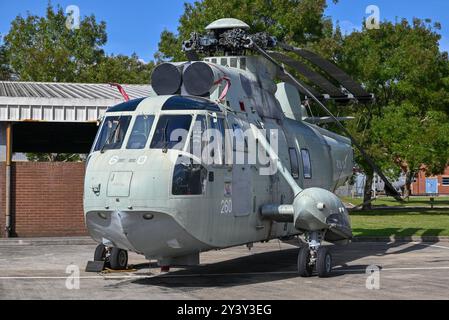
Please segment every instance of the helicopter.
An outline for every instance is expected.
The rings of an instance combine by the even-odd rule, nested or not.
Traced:
[[[207,26],[205,34],[194,33],[183,45],[188,61],[176,63],[165,62],[157,66],[152,75],[152,91],[147,98],[128,101],[108,109],[101,122],[97,136],[87,160],[84,196],[85,222],[90,235],[99,244],[94,253],[94,261],[115,270],[127,269],[129,251],[145,256],[149,260],[156,260],[164,272],[173,266],[194,266],[200,264],[200,253],[278,239],[285,240],[300,236],[305,239],[299,250],[297,264],[300,277],[329,277],[333,268],[331,251],[322,242],[347,245],[353,237],[349,213],[334,191],[353,175],[355,146],[384,182],[389,193],[399,199],[399,195],[381,171],[341,123],[353,118],[337,117],[326,107],[326,101],[370,103],[375,98],[335,65],[310,51],[281,43],[266,33],[249,34],[249,25],[239,20],[228,18],[218,20]],[[312,117],[310,111],[311,101],[329,116]],[[327,123],[335,123],[346,136],[339,135],[320,126]],[[287,68],[292,69],[310,81],[313,87],[294,77]],[[308,66],[305,61],[323,70],[318,72]],[[288,53],[297,54],[302,60],[293,59]]]

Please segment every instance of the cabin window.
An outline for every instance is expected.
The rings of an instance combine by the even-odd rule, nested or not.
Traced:
[[[144,115],[146,116],[138,116],[135,121],[134,127],[133,128],[127,145],[127,149],[131,149],[135,150],[140,149],[144,149],[148,140],[154,121],[154,116]]]
[[[312,168],[310,154],[309,150],[305,149],[301,149],[301,153],[303,165],[303,171],[305,180],[306,179],[312,179]]]
[[[298,154],[295,148],[290,148],[289,151],[291,167],[291,173],[294,179],[299,179],[299,161]]]
[[[114,116],[112,117],[108,117],[104,120],[100,134],[94,150],[95,151],[99,151],[119,149],[121,148],[129,126],[132,116]]]
[[[188,115],[162,115],[159,119],[153,138],[151,145],[151,149],[172,149],[181,150],[184,148],[185,144],[190,128],[192,121],[192,116]]]
[[[201,195],[205,193],[206,182],[207,176],[207,170],[203,166],[199,164],[195,164],[193,160],[185,157],[180,157],[175,166],[173,175],[172,192],[173,195],[178,196]]]
[[[248,140],[246,136],[244,131],[240,125],[236,123],[232,124],[233,133],[235,141],[234,146],[234,151],[239,152],[248,152]]]

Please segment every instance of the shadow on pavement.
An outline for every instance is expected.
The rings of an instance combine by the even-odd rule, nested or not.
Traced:
[[[224,287],[238,286],[259,283],[265,283],[282,280],[297,278],[296,268],[298,249],[295,248],[254,254],[216,263],[194,267],[177,271],[151,278],[139,279],[132,282],[137,284],[174,288]],[[365,257],[373,257],[372,263],[376,264],[375,257],[404,254],[425,249],[425,246],[418,244],[409,244],[402,242],[393,242],[391,243],[356,243],[345,246],[330,246],[335,267],[332,277],[339,277],[349,274],[365,274],[367,268],[372,264],[351,264]],[[299,247],[300,243],[296,240],[287,242]]]
[[[296,270],[297,249],[287,249],[285,250],[268,252],[255,254],[212,264],[199,266],[173,272],[152,278],[139,279],[132,282],[144,285],[151,285],[169,287],[228,287],[244,285],[255,283],[278,281],[297,277]]]

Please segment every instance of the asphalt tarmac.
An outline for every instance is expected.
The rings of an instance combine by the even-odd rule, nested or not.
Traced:
[[[28,241],[21,243],[0,242],[0,299],[148,299],[152,300],[183,299],[249,299],[254,300],[293,299],[297,300],[368,299],[449,299],[449,243],[354,243],[344,247],[331,246],[334,262],[334,272],[330,278],[322,279],[317,277],[301,278],[296,275],[297,246],[276,241],[265,244],[256,244],[250,252],[245,246],[201,254],[201,266],[185,269],[173,269],[168,273],[162,273],[155,263],[150,263],[138,255],[130,254],[129,262],[136,269],[128,272],[101,274],[84,272],[87,261],[92,259],[95,246],[87,241],[83,244],[60,243]]]

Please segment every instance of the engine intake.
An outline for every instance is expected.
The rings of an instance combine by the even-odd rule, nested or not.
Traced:
[[[155,92],[159,95],[173,95],[179,93],[181,88],[183,79],[182,74],[185,64],[162,63],[155,68],[152,75],[152,86]]]

